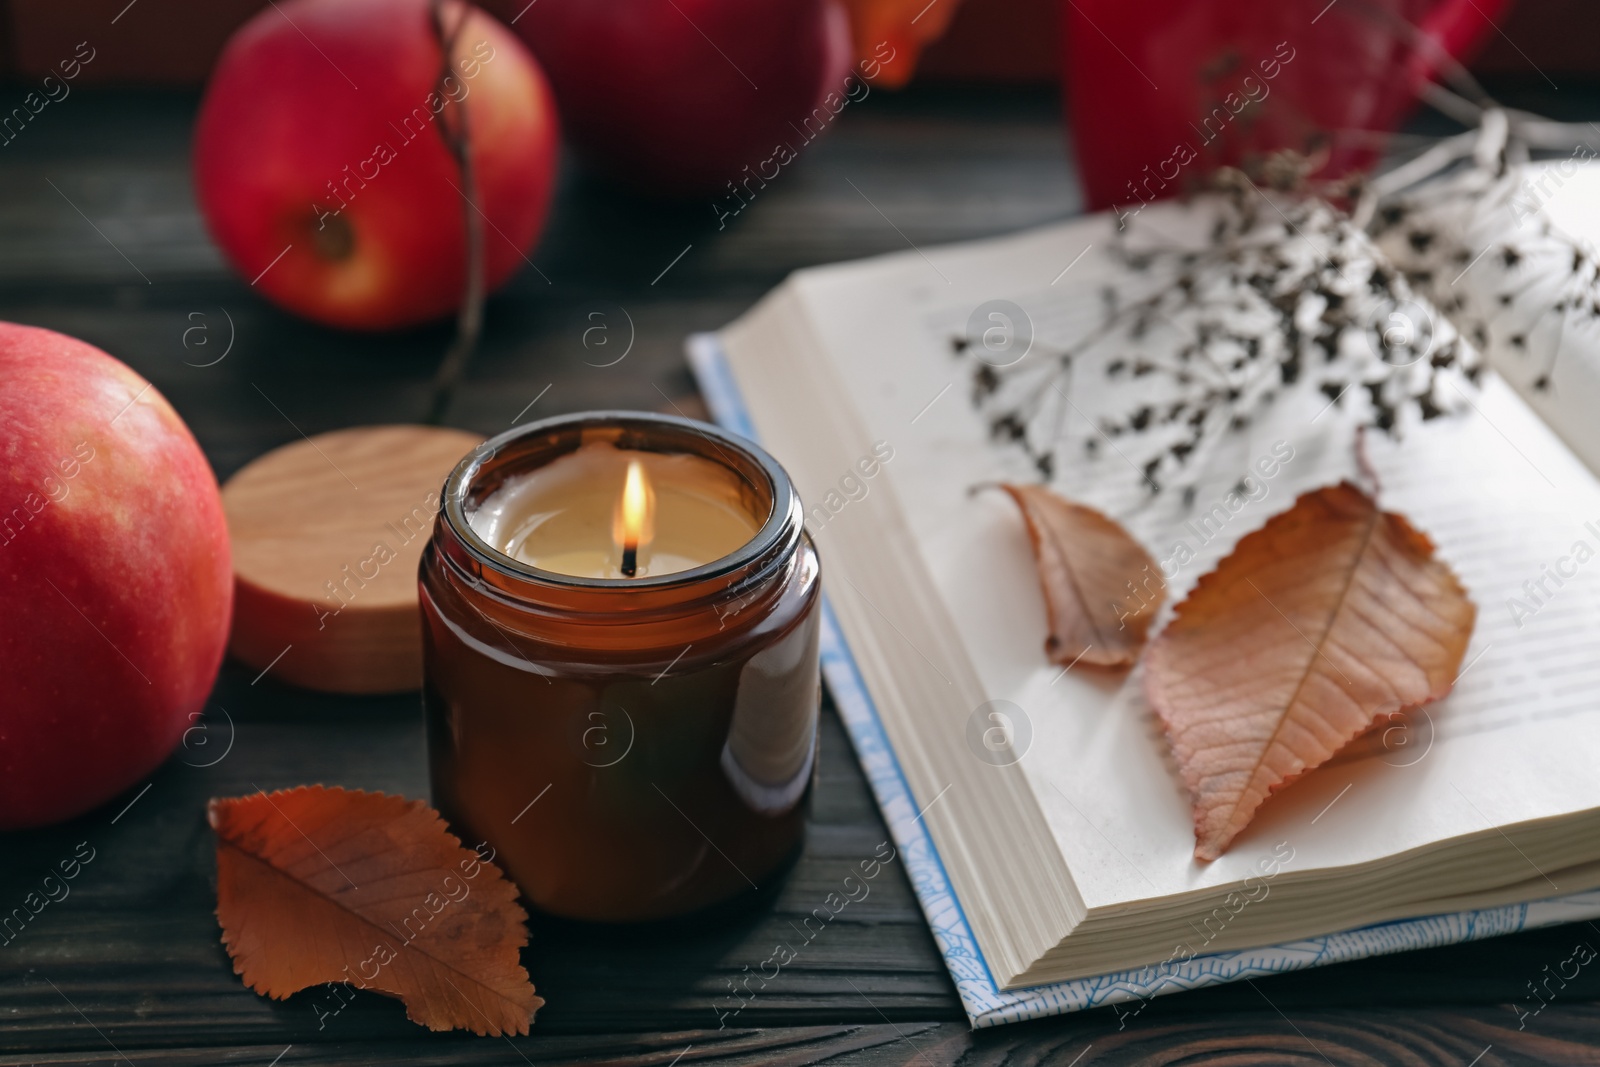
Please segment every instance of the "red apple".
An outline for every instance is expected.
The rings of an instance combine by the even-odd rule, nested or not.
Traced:
[[[598,169],[631,186],[663,195],[729,194],[728,182],[738,183],[767,166],[768,179],[784,161],[780,144],[796,153],[830,124],[844,100],[865,95],[854,76],[847,81],[851,51],[847,16],[836,0],[537,0],[517,17],[514,25],[539,58],[554,85],[568,139]]]
[[[551,94],[538,65],[514,34],[487,14],[453,0],[443,6],[447,32],[464,15],[441,94],[442,55],[428,0],[284,0],[265,9],[231,37],[216,66],[201,106],[193,150],[198,201],[211,232],[239,273],[271,299],[306,318],[350,329],[387,329],[443,317],[460,306],[465,270],[462,176],[440,130],[465,112],[484,231],[486,275],[491,290],[506,281],[524,262],[544,225],[560,141]]]
[[[148,381],[95,347],[46,329],[0,322],[0,687],[0,830],[42,825],[86,812],[143,779],[167,757],[203,708],[217,674],[227,639],[233,591],[228,534],[215,476],[183,421]]]

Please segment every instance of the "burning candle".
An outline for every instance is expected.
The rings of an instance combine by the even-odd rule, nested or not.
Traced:
[[[781,467],[750,443],[702,423],[645,414],[606,413],[547,420],[492,439],[465,458],[446,483],[442,508],[421,566],[426,707],[434,801],[464,839],[487,841],[535,909],[571,918],[623,922],[682,914],[767,884],[798,852],[815,761],[818,706],[818,564],[797,497]]]
[[[639,460],[630,460],[613,530],[614,539],[621,547],[620,575],[627,578],[636,577],[638,572],[638,550],[642,542],[648,546],[653,539],[653,500]],[[663,568],[669,570],[681,570],[709,560],[700,559],[683,566]]]
[[[476,508],[468,521],[482,540],[518,562],[559,574],[595,578],[645,577],[689,570],[729,555],[756,535],[761,522],[748,510],[739,477],[724,465],[687,454],[665,454],[619,449],[607,441],[591,441],[543,466],[508,478]]]

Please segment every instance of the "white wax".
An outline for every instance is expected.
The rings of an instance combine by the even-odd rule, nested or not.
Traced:
[[[540,468],[510,477],[468,516],[472,528],[485,542],[512,558],[542,570],[582,577],[621,578],[622,550],[613,537],[613,520],[630,461],[640,462],[653,489],[655,502],[652,540],[639,546],[635,578],[688,570],[722,558],[748,542],[766,519],[751,514],[743,480],[726,466],[692,455],[623,450],[604,442],[588,443]]]

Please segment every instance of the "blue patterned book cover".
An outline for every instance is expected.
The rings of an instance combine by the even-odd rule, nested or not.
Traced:
[[[824,598],[821,649],[823,673],[972,1025],[978,1028],[1109,1005],[1125,1020],[1133,1018],[1153,996],[1379,955],[1482,939],[1539,927],[1600,917],[1600,890],[1514,905],[1390,922],[1273,946],[1215,953],[1125,971],[1020,989],[1000,990],[993,977],[949,881],[941,857],[919,814],[920,810],[838,624]],[[687,358],[714,420],[729,430],[759,441],[716,334],[697,334],[687,339]]]

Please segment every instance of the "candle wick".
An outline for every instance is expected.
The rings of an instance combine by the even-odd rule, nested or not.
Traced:
[[[621,567],[621,572],[624,577],[631,578],[636,577],[637,567],[637,543],[626,543],[623,548]]]

